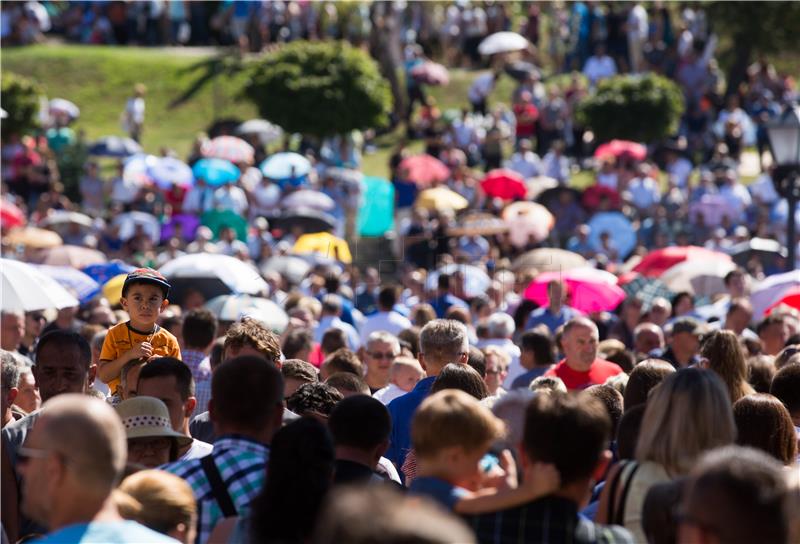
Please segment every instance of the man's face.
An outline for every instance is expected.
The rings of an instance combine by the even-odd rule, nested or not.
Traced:
[[[635,351],[639,353],[648,353],[655,349],[662,347],[661,344],[661,340],[659,336],[654,330],[645,329],[640,331],[635,340]]]
[[[189,401],[184,402],[179,393],[175,376],[159,376],[139,380],[137,390],[137,396],[148,396],[157,398],[163,402],[167,406],[170,416],[172,429],[178,432],[182,431],[187,416],[186,405]]]
[[[46,323],[46,319],[40,310],[26,313],[25,322],[25,333],[33,338],[40,336],[45,323]]]
[[[24,317],[14,314],[3,314],[0,320],[0,332],[2,335],[0,338],[0,347],[5,350],[10,351],[16,351],[25,333],[25,322]]]
[[[698,353],[700,345],[700,340],[699,336],[690,332],[680,332],[672,334],[672,346],[674,351],[679,351],[685,353],[690,353],[694,354]]]
[[[495,394],[497,390],[502,384],[508,373],[507,367],[497,355],[492,354],[485,357],[486,371],[486,376],[484,380],[489,390],[490,394]]]
[[[23,490],[22,511],[30,518],[44,525],[48,525],[55,500],[54,493],[51,492],[51,486],[54,482],[52,477],[56,468],[56,463],[63,462],[55,457],[59,454],[48,451],[49,445],[45,433],[44,418],[40,418],[34,425],[23,446],[31,451],[30,457],[22,456],[18,457],[17,467],[23,477],[22,482]]]
[[[76,347],[63,348],[50,343],[38,350],[36,364],[33,368],[35,379],[43,402],[59,394],[70,393],[84,394],[94,380],[95,367],[90,369],[90,361],[82,361],[80,350]]]
[[[597,330],[583,325],[579,325],[572,328],[568,333],[564,335],[562,340],[563,348],[567,364],[573,369],[581,371],[588,371],[592,363],[597,357],[597,352],[599,341]]]
[[[748,326],[752,318],[752,312],[740,307],[729,313],[726,323],[726,328],[740,335],[744,329]]]
[[[389,374],[389,370],[394,359],[399,355],[399,351],[396,350],[396,346],[390,343],[377,341],[370,343],[365,351],[365,361],[367,368],[367,374],[371,379],[388,382]]]
[[[19,407],[29,413],[38,409],[41,405],[41,400],[39,392],[36,386],[33,374],[30,372],[26,372],[20,375],[18,389],[19,391],[14,403]]]
[[[785,346],[786,342],[790,336],[789,331],[789,326],[786,324],[778,322],[780,323],[774,323],[762,330],[759,336],[764,348],[764,352],[768,355],[777,355]]]

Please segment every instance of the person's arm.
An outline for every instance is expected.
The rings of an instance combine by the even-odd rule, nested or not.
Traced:
[[[99,378],[106,384],[118,378],[125,364],[132,360],[142,358],[148,358],[152,356],[153,352],[153,348],[149,342],[143,342],[141,343],[135,343],[132,348],[113,360],[103,359],[99,361],[97,373]]]
[[[470,496],[461,499],[454,505],[454,511],[459,514],[470,515],[493,512],[515,507],[550,494],[558,489],[560,479],[556,468],[551,464],[535,463],[527,474],[524,483],[516,488],[498,489],[494,488],[484,489],[474,493]]]

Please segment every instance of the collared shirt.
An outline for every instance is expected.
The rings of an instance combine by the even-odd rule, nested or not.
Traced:
[[[179,457],[178,461],[186,461],[194,459],[200,459],[210,454],[213,450],[213,445],[209,443],[193,438],[193,441],[190,447],[183,455]]]
[[[211,395],[211,370],[209,357],[200,351],[190,349],[186,348],[182,354],[184,363],[190,368],[195,384],[195,395],[197,403],[191,417],[198,415],[206,411]]]
[[[581,316],[582,314],[570,306],[562,306],[558,314],[553,314],[550,310],[548,306],[543,306],[532,311],[525,325],[525,330],[532,329],[540,324],[544,324],[550,329],[551,333],[555,333],[556,329],[567,322],[572,318]]]
[[[269,447],[241,435],[226,435],[218,438],[214,444],[213,457],[223,481],[227,484],[227,489],[240,517],[246,516],[251,502],[263,487],[266,476],[266,468],[269,456]],[[210,484],[201,465],[200,459],[180,461],[160,467],[186,480],[192,489],[197,502],[198,522],[196,544],[206,543],[214,527],[223,517],[221,509],[213,495]]]
[[[633,543],[633,537],[626,529],[616,526],[601,526],[579,516],[576,503],[566,498],[548,496],[517,507],[496,512],[467,517],[466,520],[475,533],[479,543],[484,544],[543,542],[554,544],[564,543],[577,544],[602,543],[606,544],[623,543]]]
[[[411,421],[416,410],[428,395],[436,376],[425,378],[419,381],[412,391],[392,401],[388,406],[392,422],[392,427],[390,437],[390,444],[385,456],[398,467],[402,467],[406,456],[411,447],[410,431]]]

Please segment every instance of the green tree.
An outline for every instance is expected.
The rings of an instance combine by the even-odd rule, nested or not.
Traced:
[[[720,52],[730,58],[727,73],[727,95],[734,93],[745,80],[747,67],[756,56],[789,51],[797,52],[797,35],[800,30],[800,2],[793,1],[773,2],[714,2],[706,6],[708,20],[713,24],[713,30],[721,39],[722,45],[730,43],[730,50]]]
[[[577,111],[578,120],[592,130],[595,134],[597,141],[602,142],[617,138],[649,143],[663,139],[676,132],[684,107],[683,96],[678,86],[673,82],[663,77],[651,74],[637,76],[628,75],[612,77],[600,83],[596,91],[581,102]]]
[[[3,72],[2,77],[2,106],[9,116],[2,121],[2,134],[5,139],[12,134],[21,135],[31,131],[37,126],[36,119],[39,108],[39,99],[43,92],[39,84],[33,80],[11,72]]]
[[[263,117],[291,132],[320,137],[343,134],[356,129],[378,128],[387,125],[391,102],[389,88],[374,62],[366,53],[343,42],[327,43],[293,42],[268,55],[254,67],[251,80],[244,90],[245,96],[255,104]]]

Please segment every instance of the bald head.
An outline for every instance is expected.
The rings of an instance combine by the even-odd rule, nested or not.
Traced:
[[[40,431],[41,447],[52,449],[63,454],[68,460],[67,467],[74,472],[75,481],[83,486],[110,493],[122,476],[127,456],[127,445],[125,431],[119,418],[112,407],[108,403],[85,395],[73,394],[64,394],[53,398],[45,403],[35,427]]]

